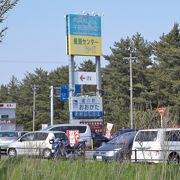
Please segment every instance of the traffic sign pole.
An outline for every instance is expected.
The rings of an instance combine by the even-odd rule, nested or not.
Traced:
[[[161,128],[163,128],[163,117],[165,112],[165,108],[161,107],[163,108],[159,108],[157,109],[161,117]]]
[[[161,128],[163,128],[163,116],[161,116]]]

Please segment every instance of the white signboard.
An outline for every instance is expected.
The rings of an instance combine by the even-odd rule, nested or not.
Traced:
[[[71,106],[72,106],[71,110],[74,111],[102,111],[102,97],[92,96],[87,96],[89,97],[84,96],[80,96],[78,97],[72,97],[72,101],[70,102],[72,102]]]
[[[75,84],[86,85],[95,85],[97,84],[96,77],[96,72],[74,72],[74,78]]]
[[[78,97],[72,97],[71,100],[71,107],[72,115],[75,119],[98,118],[102,117],[103,115],[102,98],[103,97],[93,96],[87,96],[87,97],[80,96]]]
[[[0,103],[0,108],[5,109],[5,108],[9,109],[13,108],[14,110],[16,107],[16,103]]]

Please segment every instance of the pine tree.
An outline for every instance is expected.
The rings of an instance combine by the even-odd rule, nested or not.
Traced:
[[[137,109],[144,110],[147,106],[149,102],[147,98],[149,83],[148,79],[146,76],[147,71],[149,71],[149,67],[152,63],[150,58],[152,49],[150,44],[142,38],[138,33],[131,38],[127,37],[126,39],[121,39],[120,42],[114,42],[114,48],[111,48],[112,54],[109,56],[105,56],[105,59],[109,61],[109,65],[104,69],[103,76],[104,98],[105,120],[110,121],[117,124],[122,127],[126,127],[129,126],[129,104],[130,100],[129,93],[130,95],[129,86],[129,76],[130,72],[129,63],[128,59],[125,57],[129,57],[129,48],[134,49],[133,56],[138,58],[133,61],[132,65],[133,77],[133,93],[134,99],[133,97],[134,107]]]
[[[179,115],[180,109],[180,31],[177,23],[175,23],[174,26],[170,32],[166,35],[163,34],[161,38],[160,37],[160,42],[156,42],[154,43],[155,49],[155,53],[157,57],[157,63],[158,65],[153,68],[157,71],[156,72],[155,76],[156,80],[152,82],[153,87],[156,94],[157,102],[157,106],[164,106],[168,107],[168,106],[172,108],[172,115],[171,119],[177,121],[180,123]]]

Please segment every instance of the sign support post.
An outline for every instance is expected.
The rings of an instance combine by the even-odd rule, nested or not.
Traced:
[[[69,108],[70,118],[69,123],[73,123],[73,119],[71,105],[71,100],[73,96],[74,90],[74,57],[75,56],[71,55],[69,57]]]
[[[101,93],[102,89],[101,84],[101,70],[100,57],[102,54],[101,21],[101,17],[97,15],[91,15],[87,14],[87,15],[70,14],[66,15],[66,19],[67,51],[67,55],[69,55],[69,123],[78,123],[90,121],[89,119],[94,122],[96,118],[97,123],[102,122],[103,112],[102,100]],[[75,72],[74,57],[76,56],[94,56],[96,63],[96,72]],[[87,96],[76,96],[75,85],[96,85],[96,97],[85,95]]]
[[[101,96],[101,69],[100,60],[100,56],[96,56],[95,59],[96,57],[96,68],[97,82],[97,95]]]
[[[161,114],[161,128],[163,128],[163,116]]]
[[[163,107],[161,108],[159,108],[157,109],[161,117],[161,128],[163,128],[163,117],[165,112],[165,108]]]

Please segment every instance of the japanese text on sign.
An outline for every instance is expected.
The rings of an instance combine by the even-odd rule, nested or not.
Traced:
[[[67,134],[70,145],[72,147],[79,142],[80,137],[79,130],[67,130],[66,133]]]
[[[72,100],[72,110],[75,111],[102,111],[102,98],[100,97],[93,96],[91,97],[73,97]]]
[[[80,15],[70,14],[66,16],[67,28],[67,54],[76,55],[82,55],[95,56],[99,56],[102,54],[101,29],[101,17],[99,16],[92,16]]]

